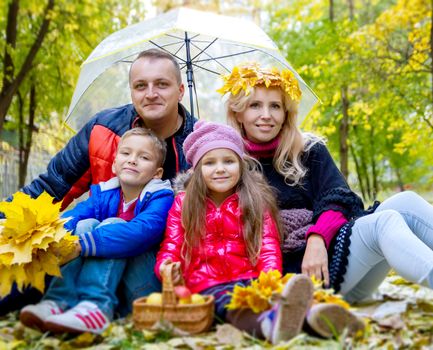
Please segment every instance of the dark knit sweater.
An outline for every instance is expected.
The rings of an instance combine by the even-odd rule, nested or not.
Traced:
[[[284,177],[275,170],[271,158],[264,158],[258,159],[268,180],[269,184],[276,189],[279,209],[307,209],[313,212],[312,223],[316,222],[320,214],[328,210],[341,211],[348,220],[364,215],[363,205],[362,201],[355,193],[351,191],[347,183],[335,164],[325,145],[321,143],[317,143],[307,152],[302,157],[302,163],[307,169],[307,174],[303,180],[302,185],[290,186],[285,183]],[[337,233],[331,244],[329,252],[330,267],[335,272],[333,282],[337,282],[332,286],[339,290],[339,285],[343,280],[341,275],[345,270],[350,242],[350,233],[344,235],[344,244],[340,243],[336,249],[337,238],[341,239]],[[304,251],[283,253],[283,272],[300,272],[303,255]],[[337,267],[331,265],[338,261]],[[345,225],[350,231],[351,225]]]
[[[354,193],[350,189],[347,183],[335,164],[325,145],[321,143],[317,143],[308,152],[303,155],[302,160],[303,165],[307,168],[307,175],[304,177],[302,185],[292,186],[287,185],[283,176],[275,170],[272,162],[272,158],[258,159],[262,166],[264,174],[271,186],[275,188],[277,193],[278,205],[280,209],[307,209],[313,211],[313,222],[315,223],[319,215],[323,212],[330,209],[342,212],[349,219],[359,214],[363,208],[363,204],[360,198]]]

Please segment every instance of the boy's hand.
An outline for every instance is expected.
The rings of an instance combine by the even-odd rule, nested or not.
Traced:
[[[61,266],[78,257],[81,253],[81,246],[78,240],[74,244],[74,249],[71,253],[66,256],[63,256],[60,251],[54,252],[56,255],[61,257],[60,264]]]
[[[162,262],[159,269],[160,275],[162,275],[164,270],[168,265],[173,264],[172,272],[173,276],[172,275],[173,280],[173,284],[176,285],[180,283],[182,278],[181,272],[181,268],[180,262],[174,262],[174,264],[170,258],[168,258]]]

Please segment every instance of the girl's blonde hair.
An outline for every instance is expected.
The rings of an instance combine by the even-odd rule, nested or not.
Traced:
[[[273,163],[276,170],[284,177],[287,184],[293,186],[298,185],[302,185],[302,180],[307,173],[307,169],[302,165],[301,158],[303,153],[308,151],[315,143],[323,141],[313,134],[301,132],[297,125],[298,102],[293,100],[279,87],[269,87],[280,90],[283,100],[283,105],[286,117],[279,135],[280,141],[273,158]],[[249,95],[247,96],[244,90],[240,90],[237,95],[230,95],[226,105],[228,122],[235,128],[245,137],[246,137],[242,124],[237,119],[236,114],[244,112],[253,96],[256,88],[252,87]],[[260,87],[266,87],[263,85],[257,85]]]
[[[269,214],[273,218],[277,225],[278,232],[281,233],[278,215],[278,209],[274,194],[271,188],[267,183],[262,174],[256,170],[256,164],[254,160],[249,157],[245,159],[239,159],[240,163],[240,179],[236,187],[236,192],[239,198],[239,204],[241,216],[240,221],[243,236],[247,250],[248,257],[253,265],[255,265],[261,250],[264,221],[265,214]],[[188,183],[182,207],[182,223],[185,233],[185,237],[182,249],[182,255],[188,265],[190,261],[193,248],[199,246],[202,239],[206,234],[206,202],[208,195],[208,191],[202,173],[202,159],[197,164],[195,169]]]

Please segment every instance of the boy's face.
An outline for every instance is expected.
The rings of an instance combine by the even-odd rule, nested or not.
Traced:
[[[112,169],[113,171],[119,179],[121,186],[138,187],[144,187],[151,179],[162,178],[163,169],[159,165],[159,156],[153,143],[149,137],[140,135],[131,135],[119,143],[117,152],[113,164]]]

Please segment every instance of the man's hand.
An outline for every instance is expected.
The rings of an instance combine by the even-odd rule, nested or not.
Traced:
[[[327,287],[329,286],[328,256],[324,240],[320,235],[316,234],[311,234],[308,238],[306,248],[303,259],[302,264],[302,273],[311,276],[315,276],[316,279],[324,281],[324,286]]]
[[[168,258],[162,262],[159,268],[160,275],[162,276],[165,269],[168,265],[173,264],[172,272],[173,284],[176,285],[180,283],[182,279],[180,262],[175,262],[174,264],[170,258]]]

